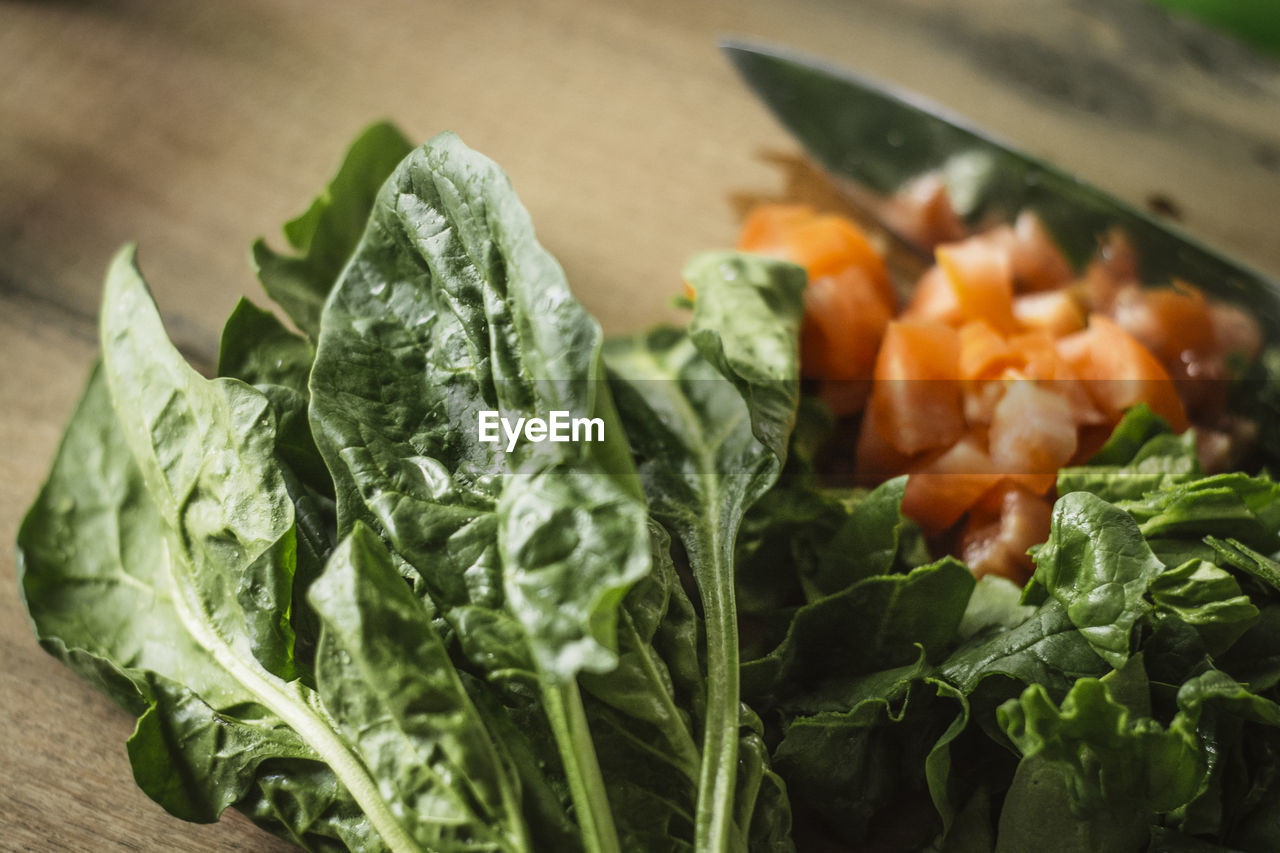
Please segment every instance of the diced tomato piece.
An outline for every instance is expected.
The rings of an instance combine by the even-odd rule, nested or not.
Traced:
[[[1023,367],[1020,375],[1005,377],[1040,380],[1041,387],[1059,394],[1066,398],[1070,404],[1073,422],[1077,424],[1092,424],[1104,422],[1106,418],[1098,409],[1070,366],[1059,353],[1054,339],[1044,330],[1034,330],[1009,337],[1009,346],[1021,355]]]
[[[775,256],[788,256],[788,234],[799,224],[815,216],[811,206],[795,204],[762,204],[753,208],[742,225],[737,248],[746,251]]]
[[[842,380],[823,380],[818,383],[816,395],[837,418],[855,414],[864,409],[870,396],[872,381],[869,376],[864,379]]]
[[[1178,359],[1183,352],[1207,353],[1215,347],[1215,331],[1206,300],[1199,290],[1177,282],[1174,287],[1146,288],[1133,284],[1122,286],[1117,292],[1110,314],[1118,326],[1130,334],[1167,365]]]
[[[1186,430],[1187,420],[1184,406],[1168,373],[1156,357],[1139,342],[1114,322],[1101,314],[1091,314],[1086,330],[1058,339],[1056,346],[1059,353],[1083,383],[1091,399],[1111,419],[1116,420],[1125,409],[1139,402],[1146,402],[1153,411],[1166,419],[1176,432]]]
[[[891,317],[891,310],[882,301],[866,274],[860,268],[850,267],[839,273],[815,278],[810,281],[804,292],[805,309],[801,338],[801,362],[803,375],[813,378],[836,380],[863,380],[871,378],[881,340]]]
[[[1059,373],[1064,369],[1069,369],[1057,354],[1053,338],[1047,333],[1041,330],[1034,330],[1009,336],[1008,343],[1011,350],[1018,354],[1020,363],[1028,377],[1048,380],[1060,378]]]
[[[896,297],[883,261],[864,233],[852,222],[842,217],[831,215],[825,215],[798,223],[788,235],[788,249],[790,257],[805,268],[812,277],[835,275],[852,266],[864,272],[872,283],[883,302],[891,308],[896,307]]]
[[[1049,501],[1015,484],[1003,481],[979,501],[966,524],[960,540],[960,555],[977,577],[994,573],[1022,586],[1030,577],[1035,566],[1026,551],[1031,547],[1047,540],[1051,525],[1052,508]]]
[[[1139,268],[1137,254],[1128,236],[1122,228],[1116,227],[1107,232],[1100,241],[1097,255],[1093,263],[1100,270],[1104,272],[1114,281],[1119,283],[1137,281]]]
[[[959,317],[966,321],[982,319],[999,331],[1007,333],[1017,328],[1012,311],[1012,275],[1009,249],[995,241],[974,238],[960,243],[939,246],[935,253],[939,265],[943,270],[954,291]]]
[[[1023,327],[1042,330],[1055,337],[1071,333],[1084,328],[1086,316],[1070,289],[1058,289],[1026,294],[1015,297],[1012,302],[1012,312],[1016,321]]]
[[[930,247],[961,239],[968,231],[951,204],[945,181],[937,173],[927,173],[897,191],[880,211],[880,218],[893,230],[917,246]]]
[[[927,535],[935,535],[950,527],[986,492],[1002,478],[983,447],[979,435],[969,434],[926,462],[915,467],[908,479],[902,506],[903,513],[918,523]]]
[[[1006,374],[1018,371],[1008,371],[999,377],[988,379],[966,382],[964,386],[964,413],[967,424],[971,427],[979,425],[989,426],[996,407],[1004,394],[1007,380]],[[1026,378],[1018,374],[1019,379]]]
[[[966,380],[976,380],[992,377],[1002,369],[1021,362],[1019,355],[1015,349],[989,324],[983,320],[974,320],[959,328],[960,352],[960,376]]]
[[[1037,215],[1030,211],[1024,211],[1017,217],[1013,230],[1015,237],[1012,247],[1012,268],[1015,284],[1020,290],[1039,291],[1060,288],[1072,279],[1072,268]]]
[[[902,507],[903,513],[917,522],[927,535],[935,535],[952,526],[991,489],[1002,482],[1015,483],[1033,494],[1043,494],[1053,487],[1057,474],[1006,474],[1000,471],[986,452],[981,432],[974,430],[945,450],[911,467]]]
[[[1041,387],[1033,381],[1022,380],[1009,383],[1003,396],[993,412],[988,437],[989,456],[1000,471],[1012,474],[1032,473],[1037,474],[1054,473],[1074,455],[1077,444],[1077,428],[1069,401],[1062,395]]]
[[[933,265],[921,276],[912,294],[911,302],[900,319],[914,321],[929,321],[958,326],[963,322],[959,312],[959,304],[955,291],[945,273],[939,265]]]
[[[861,422],[855,457],[855,480],[859,485],[873,486],[887,479],[905,473],[914,461],[913,457],[902,453],[885,439],[875,425],[879,418],[876,411],[877,402],[874,397],[868,400]]]
[[[816,213],[805,205],[765,205],[755,208],[745,221],[739,237],[738,248],[789,260],[804,267],[811,279],[839,275],[851,267],[859,269],[867,276],[885,305],[892,309],[896,306],[896,296],[883,260],[866,235],[855,223],[841,216]]]
[[[948,446],[965,432],[959,371],[960,341],[956,330],[939,324],[897,321],[888,325],[876,362],[872,395],[874,425],[883,439],[905,455]]]

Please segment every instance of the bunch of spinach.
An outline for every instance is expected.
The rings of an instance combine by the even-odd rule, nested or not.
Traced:
[[[1050,539],[1035,551],[1036,573],[1024,592],[997,578],[973,584],[948,560],[931,564],[913,545],[913,525],[900,517],[901,483],[894,480],[853,500],[843,517],[814,518],[831,542],[859,543],[790,562],[805,598],[774,601],[783,625],[771,646],[743,666],[744,691],[775,733],[774,763],[800,813],[802,848],[812,835],[851,849],[960,851],[1157,851],[1268,850],[1280,848],[1280,668],[1280,486],[1266,475],[1201,475],[1191,435],[1175,436],[1143,406],[1129,414],[1091,464],[1061,471]],[[816,583],[844,572],[844,585]]]
[[[285,229],[291,255],[256,244],[252,255],[263,287],[302,333],[244,300],[226,323],[214,380],[190,368],[170,342],[129,247],[111,263],[103,298],[100,356],[43,488],[19,531],[19,585],[42,646],[139,717],[127,749],[138,785],[177,817],[208,822],[233,806],[269,830],[314,851],[790,851],[788,799],[771,769],[759,719],[739,701],[733,558],[740,518],[772,485],[784,463],[797,404],[801,269],[732,253],[695,258],[685,275],[701,294],[690,325],[606,346],[497,166],[445,133],[414,150],[391,125],[375,125],[357,140],[327,191]],[[478,440],[477,417],[485,409],[511,419],[559,412],[604,423],[604,441],[523,443],[510,449]]]
[[[263,287],[299,331],[243,300],[225,324],[214,380],[190,368],[169,341],[129,247],[111,263],[102,304],[102,353],[19,539],[19,583],[41,645],[139,718],[127,749],[138,785],[177,817],[209,822],[230,806],[311,851],[669,851],[785,853],[796,848],[959,851],[1275,850],[1280,844],[1280,488],[1267,475],[1201,475],[1190,435],[1178,437],[1142,406],[1130,412],[1091,464],[1060,471],[1052,529],[1027,589],[974,577],[955,558],[932,559],[918,528],[901,514],[903,478],[867,491],[824,488],[816,459],[830,424],[820,405],[801,395],[797,359],[804,272],[788,264],[732,253],[701,254],[683,272],[695,295],[690,322],[608,342],[570,291],[499,168],[446,133],[415,149],[385,123],[362,134],[325,192],[285,229],[289,255],[255,243],[252,257]],[[560,411],[604,424],[603,442],[482,443],[477,415],[490,410],[512,419]]]

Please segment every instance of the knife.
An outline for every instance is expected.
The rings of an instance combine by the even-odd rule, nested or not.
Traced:
[[[1219,297],[1245,306],[1265,326],[1272,341],[1280,337],[1280,284],[1212,250],[1190,236],[1043,161],[1011,147],[926,99],[899,91],[867,77],[784,48],[726,38],[720,45],[749,87],[763,100],[775,117],[846,194],[892,232],[892,225],[880,215],[893,194],[924,175],[939,175],[945,183],[952,207],[972,231],[1013,219],[1021,210],[1034,210],[1077,268],[1097,253],[1103,235],[1118,226],[1134,246],[1147,283],[1183,279]],[[919,251],[932,250],[898,230],[896,236]]]

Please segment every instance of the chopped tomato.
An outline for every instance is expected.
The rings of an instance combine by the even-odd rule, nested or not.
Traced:
[[[1083,383],[1092,401],[1113,420],[1117,420],[1124,410],[1140,402],[1146,402],[1152,411],[1164,417],[1175,431],[1180,432],[1188,426],[1184,406],[1168,373],[1156,357],[1132,336],[1111,320],[1101,314],[1091,314],[1086,330],[1058,339],[1057,351]]]
[[[743,250],[778,256],[804,266],[811,279],[840,274],[850,268],[859,269],[865,274],[887,308],[891,310],[896,306],[896,298],[883,260],[863,231],[854,223],[844,217],[817,214],[806,206],[786,205],[770,205],[757,208],[747,220],[740,235],[738,247]]]
[[[1012,274],[1009,250],[997,241],[971,239],[964,242],[939,246],[935,253],[939,265],[943,270],[954,292],[958,316],[965,321],[981,319],[987,322],[999,331],[1007,333],[1017,327],[1012,312]]]
[[[1016,484],[1033,494],[1043,494],[1053,487],[1057,474],[1008,474],[1000,470],[987,453],[981,431],[975,429],[946,449],[911,466],[902,506],[903,513],[917,522],[927,535],[933,536],[951,527],[987,493],[1002,482]]]
[[[976,320],[962,326],[959,331],[960,348],[960,376],[966,380],[974,380],[990,378],[1004,368],[1022,362],[1017,352],[991,325],[982,320]]]
[[[1084,328],[1086,316],[1077,300],[1069,290],[1059,289],[1019,295],[1012,300],[1012,312],[1015,320],[1023,327],[1042,330],[1055,337],[1071,333]]]
[[[1016,219],[1013,230],[1015,238],[1012,244],[1012,270],[1015,283],[1020,290],[1039,291],[1060,288],[1072,279],[1072,268],[1039,218],[1032,211],[1023,211]]]
[[[1237,306],[1221,303],[1212,303],[1209,307],[1210,321],[1214,330],[1215,348],[1221,356],[1235,356],[1246,361],[1253,359],[1262,347],[1262,333],[1256,321],[1247,313]]]
[[[959,312],[959,305],[956,293],[943,269],[935,264],[925,272],[917,283],[909,305],[902,315],[902,319],[916,321],[930,321],[954,325],[959,325],[963,322]]]
[[[863,410],[869,398],[872,386],[872,379],[868,375],[865,379],[842,380],[822,380],[817,385],[817,396],[837,418],[855,414]]]
[[[959,550],[960,556],[977,576],[995,574],[1022,585],[1029,579],[1035,566],[1027,552],[1028,548],[1047,540],[1051,525],[1052,508],[1048,500],[1015,484],[1006,481],[999,484],[980,500],[974,509],[961,535]]]
[[[1190,285],[1148,290],[1139,285],[1136,254],[1124,234],[1115,230],[1100,240],[1098,255],[1079,280],[1040,220],[1028,211],[1015,221],[966,238],[939,176],[927,176],[896,194],[879,213],[916,242],[936,244],[935,263],[920,277],[908,306],[897,318],[889,279],[874,246],[854,223],[801,206],[775,205],[755,210],[744,226],[739,247],[792,260],[809,271],[801,349],[803,375],[816,382],[817,393],[838,416],[863,411],[856,447],[856,481],[869,486],[902,473],[910,474],[902,510],[932,536],[965,521],[959,550],[977,573],[996,573],[1022,583],[1032,568],[1024,551],[1047,535],[1049,501],[1060,467],[1085,461],[1104,443],[1124,410],[1142,401],[1180,432],[1192,414],[1201,426],[1225,424],[1223,388],[1237,354],[1251,358],[1262,345],[1262,333],[1253,318],[1238,308],[1218,304]],[[1248,442],[1221,428],[1201,442],[1206,457],[1220,463]]]
[[[769,255],[785,254],[788,250],[788,235],[795,226],[815,215],[808,205],[767,204],[754,207],[745,221],[739,234],[738,249]]]
[[[859,485],[873,486],[887,479],[905,473],[912,462],[912,457],[901,452],[886,440],[875,425],[880,419],[876,411],[876,399],[869,400],[861,421],[855,456],[855,479]]]
[[[975,434],[969,434],[926,462],[915,467],[908,479],[902,506],[902,512],[917,522],[927,535],[935,535],[945,530],[959,520],[969,508],[1002,478],[985,450],[981,438]]]
[[[988,436],[989,454],[999,470],[1009,473],[1054,473],[1073,457],[1077,444],[1077,428],[1070,403],[1065,396],[1042,387],[1033,381],[1024,380],[1007,383],[1005,392],[993,412]]]
[[[743,225],[738,248],[784,258],[804,267],[810,279],[804,295],[805,305],[801,358],[803,375],[812,378],[843,381],[869,379],[881,337],[897,303],[884,263],[864,233],[854,223],[834,215],[819,215],[805,205],[767,205],[756,208]]]
[[[881,219],[893,230],[918,246],[932,247],[944,242],[954,241],[963,237],[967,229],[956,213],[951,203],[945,181],[938,174],[926,174],[915,180],[894,194],[880,212]]]
[[[881,339],[891,318],[891,311],[880,298],[866,274],[858,267],[848,267],[839,273],[812,278],[804,292],[805,309],[801,340],[801,362],[803,374],[808,377],[833,380],[864,380],[871,377]]]
[[[872,396],[875,428],[886,441],[904,455],[947,446],[958,439],[965,431],[959,374],[960,337],[955,330],[939,324],[896,321],[889,323],[876,360]]]
[[[1115,322],[1166,364],[1178,359],[1183,352],[1206,353],[1214,348],[1215,331],[1205,298],[1199,290],[1178,282],[1171,288],[1143,287],[1137,284],[1128,284],[1118,288],[1110,314]]]

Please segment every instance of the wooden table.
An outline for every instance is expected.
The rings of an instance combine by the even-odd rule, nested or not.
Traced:
[[[910,87],[1140,205],[1160,196],[1204,239],[1280,277],[1280,72],[1254,57],[1130,2],[845,0],[591,3],[583,0],[339,3],[232,0],[216,3],[0,2],[0,416],[0,538],[12,543],[22,514],[37,490],[96,348],[95,322],[102,268],[117,245],[134,240],[172,335],[198,367],[211,364],[221,322],[241,294],[261,298],[246,261],[248,243],[301,209],[334,168],[346,142],[369,120],[389,116],[419,140],[448,127],[504,165],[578,293],[609,331],[629,331],[667,316],[682,260],[691,252],[729,244],[735,230],[734,196],[777,192],[783,179],[763,153],[793,150],[784,136],[736,80],[713,46],[717,34],[736,33],[778,40]],[[235,814],[210,827],[172,820],[133,786],[123,746],[132,722],[38,649],[17,596],[12,550],[5,547],[0,562],[0,849],[30,851],[284,850]]]

